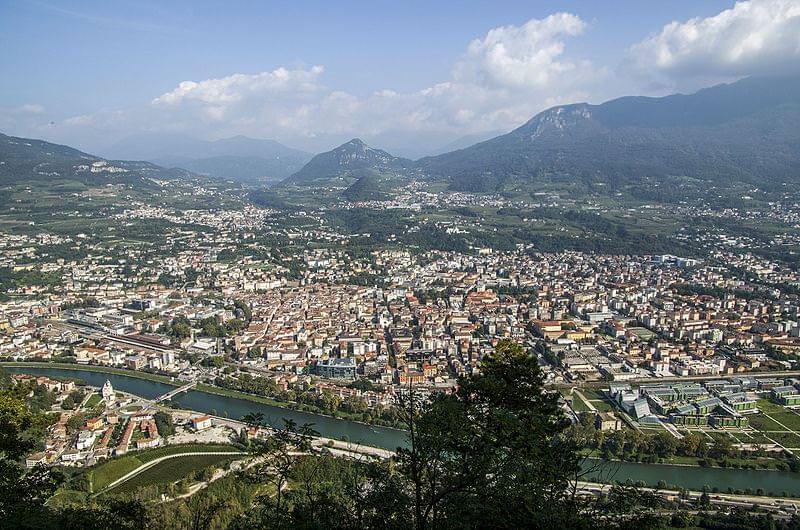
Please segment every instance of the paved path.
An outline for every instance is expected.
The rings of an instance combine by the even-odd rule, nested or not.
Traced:
[[[189,452],[179,453],[163,456],[147,462],[141,466],[129,472],[111,483],[102,490],[103,491],[110,489],[124,482],[159,463],[169,459],[190,456],[221,455],[244,455],[248,454],[240,451],[224,451],[216,452],[208,451],[202,452]]]
[[[574,400],[574,395],[578,394],[577,395],[580,400],[587,406],[590,412],[597,412],[596,408],[584,395],[577,387],[573,391],[573,402]]]
[[[668,422],[663,421],[659,420],[662,426],[671,434],[677,439],[681,439],[684,437],[677,429],[674,425]]]

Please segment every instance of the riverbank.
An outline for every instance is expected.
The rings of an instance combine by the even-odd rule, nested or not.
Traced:
[[[401,432],[405,432],[403,429],[383,423],[375,422],[365,422],[357,415],[345,412],[337,412],[337,414],[332,414],[319,408],[292,401],[282,401],[267,397],[203,383],[198,383],[195,388],[199,391],[211,394],[248,400],[255,402],[286,409],[313,414],[334,419],[338,419],[361,424],[368,426],[378,426],[385,429],[392,429]]]
[[[603,465],[602,472],[587,476],[584,480],[601,482],[607,480],[623,482],[642,483],[655,487],[661,482],[701,492],[704,487],[722,492],[760,490],[780,497],[785,491],[788,496],[800,496],[800,473],[776,471],[619,462],[610,462]],[[390,451],[408,444],[407,439],[402,431],[368,426],[350,421],[276,407],[249,399],[190,390],[175,397],[181,408],[212,414],[222,418],[240,418],[250,413],[262,413],[269,424],[279,428],[283,426],[283,418],[291,419],[297,424],[311,423],[321,436],[335,440],[346,440],[355,444],[380,448]],[[10,371],[66,378],[85,378],[89,384],[100,387],[107,378],[121,391],[151,399],[167,392],[175,386],[134,377],[124,370],[112,374],[81,370],[82,366],[67,365],[65,369],[42,363],[33,363],[31,368],[9,367]]]
[[[382,422],[364,422],[359,415],[346,412],[338,412],[334,414],[314,406],[295,402],[278,400],[265,396],[258,395],[199,382],[195,387],[197,391],[220,396],[246,400],[274,407],[358,423],[370,427],[374,426],[404,432],[401,428]],[[1,361],[0,367],[5,366],[17,368],[53,368],[104,373],[132,377],[161,383],[177,387],[181,386],[184,382],[165,376],[141,371],[86,364],[49,362],[29,362]]]
[[[787,459],[774,456],[763,456],[744,458],[740,457],[706,458],[675,455],[668,457],[658,457],[655,461],[643,459],[639,460],[632,459],[628,460],[617,458],[603,458],[598,450],[592,450],[584,449],[579,453],[583,456],[593,460],[602,460],[608,462],[623,462],[635,464],[658,465],[719,469],[741,469],[767,471],[785,471],[798,472],[790,468]]]
[[[179,408],[237,420],[251,413],[261,413],[270,426],[282,429],[285,419],[292,420],[296,425],[310,424],[323,437],[391,450],[408,444],[405,431],[350,420],[277,406],[265,399],[260,401],[257,396],[220,391],[215,387],[207,387],[202,390],[192,389],[174,396],[170,403]],[[151,377],[135,377],[136,373],[126,370],[93,367],[87,370],[85,365],[46,363],[2,363],[11,373],[24,373],[60,378],[82,379],[92,386],[100,387],[108,378],[116,390],[150,399],[164,395],[175,388],[180,382],[159,381]]]
[[[32,362],[0,361],[0,367],[27,368],[52,368],[83,371],[105,373],[130,377],[152,381],[161,383],[176,387],[181,386],[181,382],[170,377],[141,371],[124,369],[120,368],[94,365],[71,363],[45,362]]]

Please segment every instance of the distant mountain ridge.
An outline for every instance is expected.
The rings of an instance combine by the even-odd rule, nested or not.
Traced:
[[[559,106],[544,111],[509,133],[461,150],[419,160],[417,164],[433,178],[448,178],[455,189],[481,191],[502,189],[512,181],[526,183],[575,179],[609,185],[611,189],[649,177],[657,178],[686,177],[724,184],[741,182],[759,185],[776,185],[785,180],[800,182],[800,77],[748,78],[735,83],[710,87],[689,95],[675,95],[658,98],[624,97],[598,105],[578,104]]]
[[[192,176],[190,172],[180,169],[167,169],[148,162],[115,160],[110,160],[88,154],[73,148],[40,140],[9,136],[0,133],[0,185],[6,186],[24,183],[51,182],[57,180],[73,180],[92,186],[114,183],[141,184],[147,185],[153,179],[172,179]]]
[[[160,146],[174,160],[198,173],[262,182],[268,173],[276,179],[285,174],[282,185],[340,187],[352,200],[370,200],[381,197],[411,178],[446,182],[453,190],[476,191],[533,190],[545,185],[612,191],[638,186],[644,192],[672,193],[674,186],[689,183],[699,191],[710,187],[755,186],[774,189],[800,183],[800,76],[750,78],[704,89],[692,94],[661,97],[624,97],[596,105],[582,103],[559,106],[543,111],[509,133],[458,150],[413,161],[370,146],[356,138],[314,157],[270,141],[238,137],[206,143],[179,137]],[[192,176],[188,170],[169,170],[150,162],[114,161],[48,142],[0,135],[0,185],[52,178],[71,179],[90,184]],[[262,152],[269,146],[275,159],[248,155],[254,150]],[[158,141],[156,137],[142,140],[141,149]],[[202,150],[203,158],[180,158],[196,154]]]
[[[613,191],[625,186],[648,186],[661,182],[707,182],[717,186],[744,185],[771,187],[800,182],[800,77],[746,78],[745,80],[704,89],[692,94],[661,97],[623,97],[597,105],[582,103],[554,107],[541,112],[513,131],[454,151],[413,161],[396,157],[355,139],[331,151],[318,155],[284,183],[307,185],[329,185],[338,180],[339,185],[353,185],[359,178],[370,177],[350,191],[355,196],[374,196],[387,188],[389,179],[413,177],[448,181],[451,189],[467,191],[500,191],[513,187],[525,189],[537,184],[576,184]],[[374,180],[375,175],[385,175],[381,182]]]
[[[402,173],[415,166],[411,160],[394,156],[384,150],[372,148],[359,139],[355,138],[330,151],[316,155],[300,170],[282,182],[286,184],[301,185],[326,185],[337,184],[348,186],[355,180],[368,176],[374,176],[390,173]]]
[[[255,139],[240,135],[214,141],[200,140],[180,135],[169,135],[160,134],[134,136],[107,148],[106,151],[118,157],[147,160],[156,164],[168,167],[180,167],[208,176],[248,182],[274,182],[282,179],[299,170],[313,156],[309,153],[288,147],[276,141],[267,139]]]

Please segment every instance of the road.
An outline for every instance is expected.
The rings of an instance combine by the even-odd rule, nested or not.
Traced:
[[[394,456],[394,452],[384,449],[350,442],[346,442],[320,436],[313,436],[312,445],[315,450],[327,449],[338,456],[364,456],[372,458],[388,459]],[[247,426],[245,422],[217,416],[209,415],[214,421],[214,425],[223,425],[232,429],[238,432],[243,428]],[[271,428],[263,427],[260,429],[271,430]]]
[[[697,376],[682,376],[656,377],[638,378],[622,381],[621,383],[633,384],[637,385],[646,384],[657,384],[675,382],[698,381],[725,379],[729,379],[735,376],[744,376],[758,378],[787,377],[796,377],[800,376],[800,370],[791,370],[789,371],[749,372],[737,374],[705,375]],[[580,387],[593,388],[607,387],[610,383],[606,381],[597,381],[595,382],[576,382]],[[555,384],[554,388],[575,386],[573,385]]]
[[[800,499],[782,498],[777,498],[764,496],[715,493],[708,493],[709,499],[712,504],[730,506],[745,507],[749,508],[755,505],[773,511],[788,508],[794,511],[800,509]],[[594,495],[605,494],[611,489],[612,485],[578,481],[579,492]],[[640,491],[648,491],[666,497],[676,498],[681,495],[681,491],[641,487],[636,487]],[[698,491],[686,491],[685,498],[691,499],[699,499],[703,493]]]

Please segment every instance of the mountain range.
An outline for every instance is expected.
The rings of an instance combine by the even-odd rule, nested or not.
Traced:
[[[167,169],[148,162],[109,160],[82,152],[73,148],[40,140],[14,137],[0,134],[0,186],[5,186],[23,183],[44,184],[67,180],[76,181],[89,186],[97,186],[112,183],[122,183],[143,186],[151,185],[153,179],[165,180],[192,176],[188,171],[181,169]]]
[[[553,107],[540,113],[513,131],[468,147],[413,162],[367,146],[359,140],[353,140],[334,150],[314,157],[304,168],[283,182],[291,184],[326,184],[369,175],[422,175],[431,180],[446,179],[452,189],[467,191],[499,191],[512,187],[528,187],[543,183],[574,182],[615,190],[622,186],[686,179],[724,186],[739,184],[773,187],[800,181],[800,77],[773,77],[769,78],[750,78],[701,90],[693,94],[661,97],[624,97],[598,105],[583,103]]]
[[[483,190],[502,189],[513,181],[531,182],[564,179],[606,184],[613,188],[627,184],[636,184],[644,177],[659,179],[683,177],[708,181],[721,185],[737,182],[764,186],[779,185],[784,181],[797,182],[800,178],[800,77],[786,78],[753,78],[705,89],[690,95],[674,95],[660,98],[624,97],[598,105],[578,104],[554,107],[543,112],[509,133],[464,149],[417,161],[429,175],[448,178],[456,189]]]
[[[213,141],[201,140],[182,135],[154,134],[133,136],[101,150],[104,154],[116,158],[146,160],[164,167],[181,167],[196,173],[214,177],[252,183],[273,183],[291,175],[303,167],[310,159],[312,154],[288,147],[274,140],[249,138],[242,135]]]
[[[0,185],[59,177],[93,184],[191,175],[190,171],[214,176],[263,183],[284,177],[283,186],[338,188],[351,199],[381,198],[397,186],[412,179],[444,182],[453,190],[473,191],[534,190],[546,186],[580,185],[611,192],[628,187],[672,189],[689,181],[697,188],[751,186],[772,190],[800,183],[800,76],[751,78],[708,88],[692,94],[661,97],[624,97],[596,105],[583,103],[559,106],[543,111],[513,131],[458,150],[413,161],[370,146],[356,138],[332,150],[313,157],[270,140],[255,140],[241,136],[208,143],[184,137],[147,136],[134,138],[108,152],[123,158],[147,159],[151,162],[127,162],[87,154],[72,148],[42,141],[0,135]],[[161,166],[179,166],[186,169],[168,170]]]

